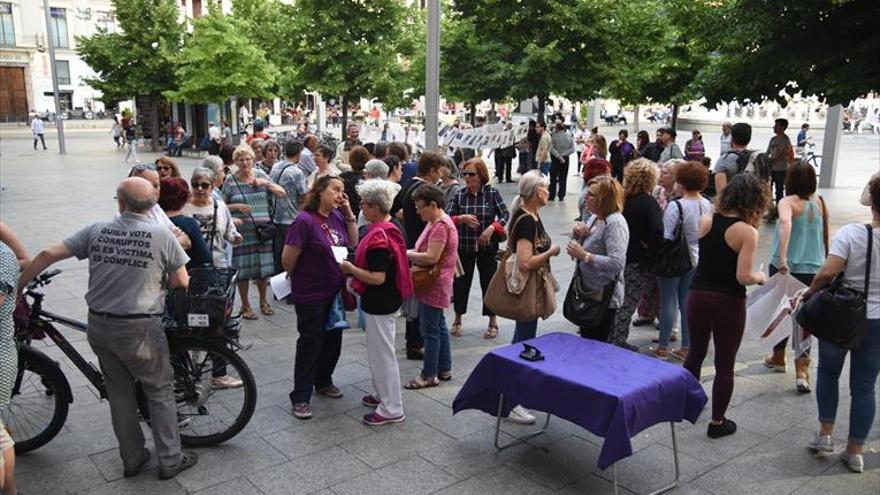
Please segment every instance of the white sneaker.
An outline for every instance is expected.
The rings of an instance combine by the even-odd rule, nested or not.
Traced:
[[[808,446],[811,451],[818,453],[830,453],[834,451],[832,437],[829,435],[823,435],[817,434],[815,438],[811,441]]]
[[[529,425],[535,423],[536,419],[528,410],[517,404],[510,412],[507,418],[506,417],[507,421],[517,424]]]
[[[851,454],[844,450],[840,454],[841,461],[845,463],[852,472],[857,473],[862,473],[864,468],[864,462],[862,454]]]
[[[239,388],[243,386],[243,382],[239,379],[227,375],[224,376],[212,378],[211,385],[213,389],[230,389]]]

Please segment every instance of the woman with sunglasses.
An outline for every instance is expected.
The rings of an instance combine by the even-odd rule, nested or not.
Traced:
[[[461,337],[462,315],[466,313],[469,296],[475,270],[475,266],[479,272],[481,291],[484,298],[490,281],[495,273],[497,266],[498,243],[505,237],[505,227],[510,217],[509,212],[498,190],[489,184],[489,174],[487,166],[481,158],[474,158],[464,163],[462,170],[465,186],[452,196],[445,209],[457,227],[459,240],[458,245],[458,255],[464,269],[464,274],[454,280],[454,291],[453,298],[455,313],[451,334],[456,337]],[[483,336],[486,340],[497,337],[498,329],[496,316],[483,304],[482,314],[489,317],[488,327]]]
[[[154,163],[156,167],[156,170],[162,180],[167,177],[181,177],[179,168],[175,161],[170,158],[164,156],[157,159]]]
[[[161,179],[160,193],[158,203],[174,225],[187,234],[191,242],[191,247],[185,250],[190,259],[186,265],[186,269],[209,267],[211,263],[211,253],[200,230],[200,226],[196,220],[183,213],[182,209],[186,204],[190,196],[190,191],[185,180],[179,177],[166,177]]]
[[[237,230],[231,214],[226,204],[220,199],[215,198],[213,193],[216,182],[216,177],[213,171],[207,168],[199,167],[194,170],[191,181],[192,194],[188,203],[184,205],[181,211],[183,215],[187,215],[198,221],[203,238],[207,240],[212,254],[213,266],[220,268],[230,267],[231,259],[227,263],[226,250],[226,242],[236,245],[242,241],[242,237]]]
[[[238,286],[241,298],[241,314],[244,319],[251,320],[258,319],[251,306],[248,296],[249,282],[254,279],[258,289],[260,309],[264,315],[269,316],[274,314],[267,298],[267,278],[273,275],[274,265],[272,250],[272,236],[261,240],[256,227],[271,224],[270,203],[274,197],[283,197],[287,195],[284,188],[273,183],[263,171],[254,168],[254,154],[250,146],[242,145],[237,148],[233,154],[233,160],[238,168],[234,173],[228,175],[223,186],[223,197],[234,217],[243,221],[238,229],[244,238],[241,244],[234,247],[232,267],[238,269]]]
[[[692,132],[692,138],[687,140],[685,144],[685,160],[702,162],[702,160],[705,156],[705,147],[702,138],[701,131],[694,129]]]

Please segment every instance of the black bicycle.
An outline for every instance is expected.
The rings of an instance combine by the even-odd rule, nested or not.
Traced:
[[[249,367],[237,352],[244,349],[238,342],[239,318],[230,317],[235,284],[235,271],[227,269],[201,269],[205,271],[199,278],[191,273],[190,289],[173,294],[168,298],[173,307],[163,322],[168,341],[174,377],[174,392],[177,403],[181,442],[192,447],[216,445],[233,437],[245,427],[254,412],[257,398],[256,384]],[[103,374],[77,351],[56,327],[56,323],[85,333],[87,324],[43,310],[44,294],[36,290],[48,284],[61,270],[52,270],[42,274],[29,284],[24,292],[25,304],[16,310],[16,335],[18,350],[18,372],[9,407],[1,415],[14,441],[17,454],[29,452],[50,442],[62,429],[74,398],[70,385],[59,363],[32,345],[33,340],[49,337],[84,375],[103,399],[107,398]],[[139,410],[143,420],[149,423],[146,395],[138,388]],[[186,307],[181,301],[190,301]]]

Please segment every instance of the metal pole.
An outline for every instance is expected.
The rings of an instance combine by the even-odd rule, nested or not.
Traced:
[[[427,0],[428,13],[426,66],[425,124],[425,149],[429,151],[436,151],[438,143],[439,80],[440,44],[440,9],[439,0]]]
[[[836,183],[837,165],[839,153],[842,130],[843,108],[840,104],[828,107],[826,118],[823,145],[822,158],[819,179],[819,188],[834,188]]]
[[[57,76],[54,40],[54,34],[51,28],[51,17],[50,13],[49,0],[44,0],[44,7],[47,32],[50,34],[47,36],[50,61],[55,107],[55,120],[59,143],[59,148],[60,154],[65,154],[66,150],[60,101],[59,88]]]

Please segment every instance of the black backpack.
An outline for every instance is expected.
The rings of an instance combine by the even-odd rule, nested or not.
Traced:
[[[753,150],[743,150],[742,152],[732,151],[727,152],[737,154],[737,173],[750,173],[758,177],[763,180],[767,181],[771,180],[772,164],[767,154]]]
[[[664,238],[662,243],[658,250],[654,263],[654,271],[657,276],[668,278],[680,277],[694,268],[689,246],[683,230],[683,209],[679,200],[672,201],[678,209],[679,217],[675,230],[674,239],[670,240]]]

